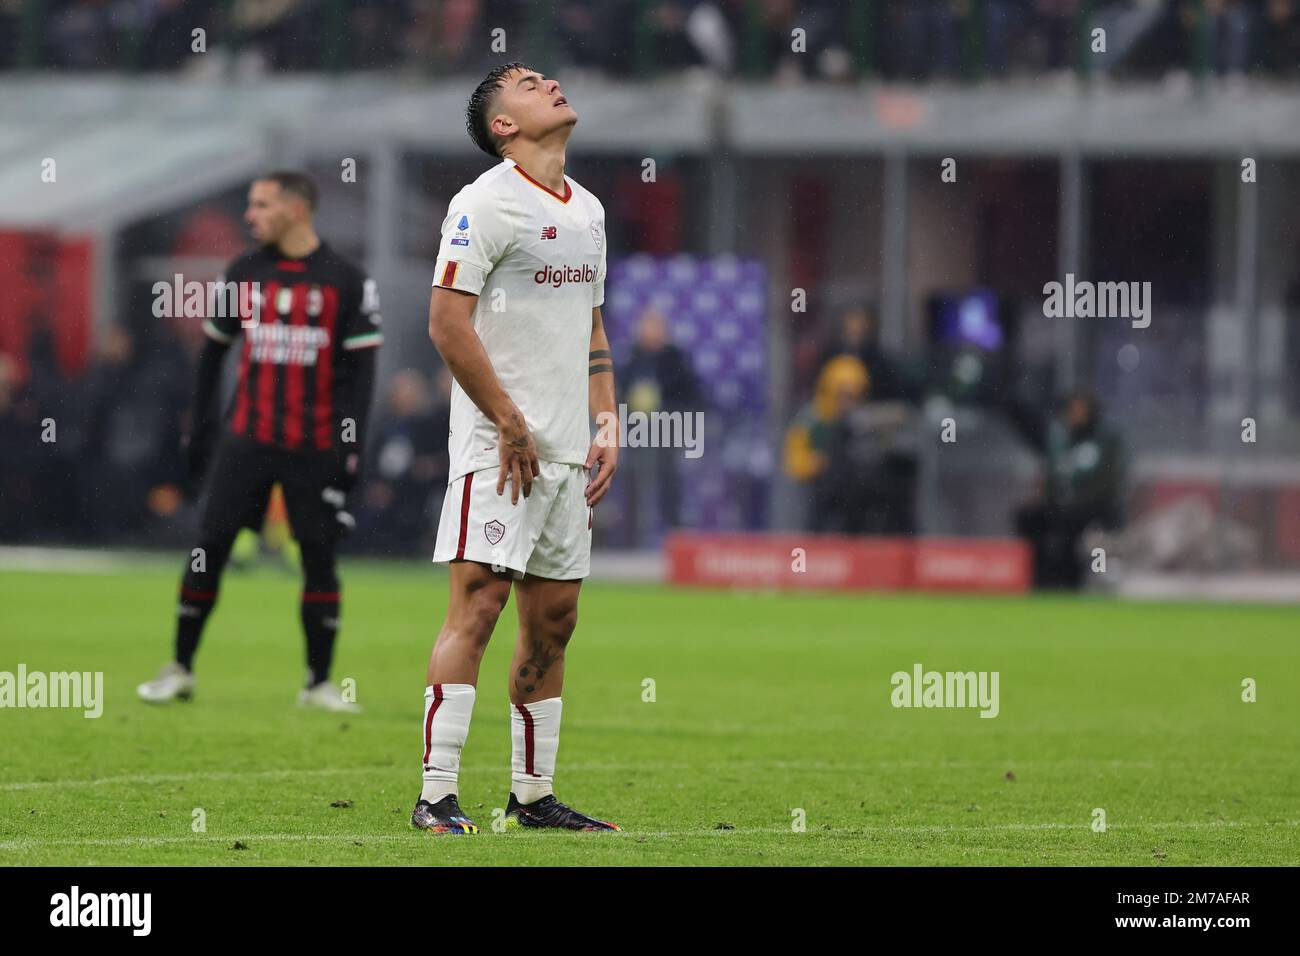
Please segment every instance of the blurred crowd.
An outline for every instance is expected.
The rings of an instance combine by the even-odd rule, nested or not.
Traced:
[[[56,358],[53,337],[47,329],[34,330],[24,355],[0,354],[0,504],[0,540],[43,542],[100,540],[132,531],[147,533],[151,516],[168,517],[180,506],[180,439],[191,387],[186,358],[175,340],[159,337],[146,349],[137,349],[134,337],[123,327],[108,330],[99,352],[80,374],[68,375]]]
[[[247,71],[395,69],[416,74],[480,71],[503,55],[489,46],[494,30],[502,29],[507,53],[536,59],[550,72],[581,70],[613,76],[641,76],[693,67],[732,74],[841,80],[866,74],[897,80],[993,78],[1071,70],[1079,63],[1093,27],[1105,28],[1117,73],[1150,77],[1194,69],[1212,73],[1296,76],[1300,69],[1300,0],[756,0],[270,0],[0,0],[0,69],[21,66],[68,70],[203,71],[226,54]],[[203,28],[209,60],[194,56],[192,30]],[[792,52],[792,30],[804,29],[804,51]]]
[[[111,326],[85,370],[67,375],[54,355],[51,337],[44,330],[32,335],[24,355],[0,353],[0,531],[0,543],[162,545],[187,540],[199,489],[188,486],[182,450],[193,394],[193,348],[168,329],[155,327],[141,339],[124,326]],[[376,398],[362,479],[351,503],[358,524],[349,547],[358,552],[406,554],[430,550],[448,473],[447,441],[451,379],[444,369],[432,382],[423,372],[405,368],[389,378]]]
[[[879,346],[874,312],[863,304],[851,304],[840,312],[817,353],[811,399],[797,412],[785,435],[785,474],[804,491],[807,505],[804,528],[818,533],[912,535],[918,530],[917,511],[924,402],[942,397],[946,386],[934,363],[910,363],[890,354]],[[1045,408],[1007,390],[984,409],[1011,425],[1021,445],[1036,460],[1037,481],[1010,517],[1016,534],[1027,542],[1032,550],[1034,583],[1037,587],[1075,589],[1083,585],[1085,566],[1081,545],[1089,532],[1114,531],[1123,525],[1126,487],[1126,453],[1118,432],[1106,425],[1098,399],[1086,391],[1072,391]]]

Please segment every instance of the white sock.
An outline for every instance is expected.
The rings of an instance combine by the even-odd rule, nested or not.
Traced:
[[[561,698],[557,697],[521,705],[511,705],[512,749],[512,791],[521,804],[529,804],[551,793],[558,749],[562,704]]]
[[[475,686],[468,684],[434,684],[425,689],[424,719],[422,723],[423,784],[421,799],[434,803],[449,794],[458,794],[458,775],[461,753],[467,738],[476,693]]]

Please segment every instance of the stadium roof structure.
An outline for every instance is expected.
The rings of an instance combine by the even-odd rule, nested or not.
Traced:
[[[462,128],[468,78],[420,84],[378,76],[304,77],[220,83],[168,78],[5,78],[6,95],[0,102],[0,224],[36,228],[108,228],[238,181],[269,164],[346,149],[349,155],[383,147],[462,154],[474,150]],[[917,87],[732,84],[696,77],[634,85],[583,78],[565,84],[582,113],[581,151],[807,156],[856,153],[1059,154],[1166,157],[1300,154],[1300,96],[1281,87],[1205,94],[1154,87],[1079,89],[1035,86]],[[57,182],[41,182],[41,161],[56,160]]]
[[[336,81],[319,77],[250,83],[202,84],[172,80],[86,79],[8,79],[0,110],[0,226],[95,229],[140,217],[247,178],[250,173],[306,155],[345,150],[347,155],[363,154],[377,146],[465,153],[476,151],[464,131],[465,91],[471,80],[423,87],[359,77]],[[710,141],[704,100],[680,94],[651,96],[640,87],[592,88],[580,94],[584,107],[584,149],[595,151],[644,151],[647,145],[676,151],[703,151]],[[55,159],[56,182],[41,181],[42,161]]]
[[[864,90],[801,87],[764,90],[741,88],[732,93],[728,107],[734,146],[743,153],[790,153],[792,143],[810,151],[862,152],[873,153],[902,149],[912,153],[945,151],[957,155],[1057,155],[1063,152],[1155,157],[1198,156],[1237,156],[1246,146],[1265,155],[1300,154],[1300,97],[1294,89],[1211,92],[1205,95],[1154,87],[1104,88],[1093,91],[1012,87],[918,89],[881,87]],[[782,117],[778,125],[771,121],[772,114]]]

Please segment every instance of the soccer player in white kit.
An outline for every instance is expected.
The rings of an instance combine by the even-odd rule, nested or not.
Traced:
[[[428,665],[422,733],[423,786],[411,823],[432,833],[465,834],[478,831],[458,805],[458,768],[472,713],[481,658],[513,584],[520,628],[509,675],[513,769],[505,825],[583,830],[618,830],[616,825],[590,817],[560,803],[552,792],[561,720],[565,649],[575,627],[581,581],[589,572],[593,508],[607,492],[618,462],[613,363],[601,316],[606,268],[604,209],[596,197],[564,174],[566,144],[578,118],[556,82],[517,62],[493,69],[468,100],[467,129],[475,144],[501,161],[455,195],[444,220],[429,312],[429,335],[453,374],[449,445],[451,467],[433,560],[450,564],[450,603]],[[602,427],[592,441],[589,413]]]

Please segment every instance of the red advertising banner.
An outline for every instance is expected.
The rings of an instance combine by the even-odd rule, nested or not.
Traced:
[[[670,583],[719,587],[805,590],[913,590],[1026,592],[1032,580],[1029,547],[1016,539],[965,539],[862,537],[803,534],[717,534],[674,531],[665,543]]]
[[[919,590],[974,591],[1021,593],[1029,589],[1032,579],[1032,557],[1029,546],[1019,539],[962,538],[922,538],[914,540],[914,587]]]

